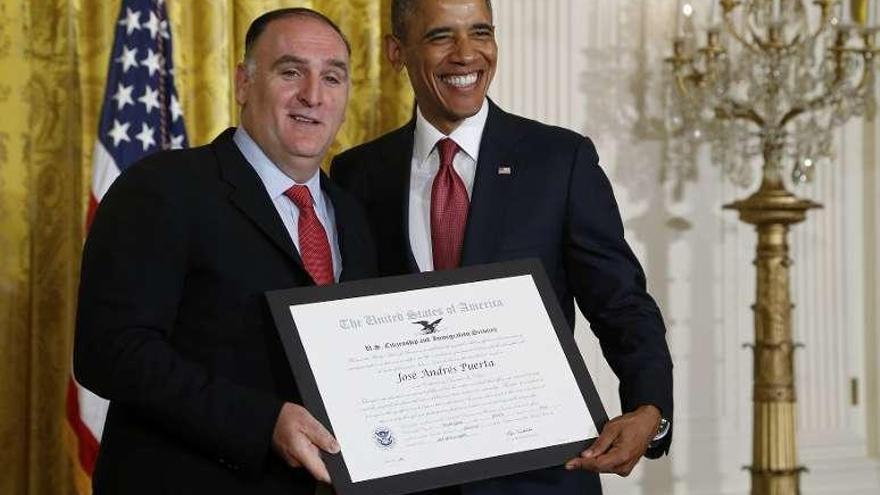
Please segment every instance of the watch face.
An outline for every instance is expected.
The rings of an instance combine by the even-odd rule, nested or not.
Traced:
[[[670,426],[669,421],[665,418],[661,418],[660,422],[658,426],[657,432],[652,441],[655,442],[665,437],[668,431]]]

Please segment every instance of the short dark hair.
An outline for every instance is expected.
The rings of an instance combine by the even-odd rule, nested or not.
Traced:
[[[392,34],[399,39],[403,39],[406,33],[406,24],[407,18],[415,12],[417,4],[422,0],[393,0],[391,8],[392,30]],[[484,0],[491,16],[492,13],[492,5],[491,0]]]
[[[245,47],[244,59],[249,60],[254,45],[269,24],[274,21],[285,18],[298,16],[314,18],[324,23],[333,29],[340,37],[344,43],[349,56],[351,55],[351,46],[347,38],[336,23],[322,13],[308,8],[297,7],[295,8],[285,8],[273,10],[265,13],[256,18],[250,25],[247,31],[245,39]]]

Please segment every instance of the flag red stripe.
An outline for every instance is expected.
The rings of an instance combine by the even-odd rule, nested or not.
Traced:
[[[77,452],[80,465],[90,478],[94,469],[99,447],[99,443],[92,433],[82,420],[80,413],[80,407],[78,393],[79,386],[71,376],[68,380],[66,403],[66,413],[67,419],[72,428],[77,439]],[[91,225],[98,203],[94,195],[90,193],[86,222],[86,232]]]
[[[92,223],[93,218],[98,205],[98,202],[95,196],[94,192],[90,194],[86,220],[86,231],[88,231]]]
[[[83,422],[80,416],[80,412],[78,396],[78,387],[71,376],[68,381],[66,401],[66,411],[67,419],[71,426],[75,434],[78,441],[78,456],[81,466],[86,473],[91,476],[93,472],[99,448],[99,443],[87,426]]]

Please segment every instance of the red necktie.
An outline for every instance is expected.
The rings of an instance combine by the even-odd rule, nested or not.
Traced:
[[[443,270],[458,267],[460,263],[463,241],[469,206],[469,200],[466,188],[461,178],[453,168],[453,160],[460,147],[453,141],[447,137],[438,142],[440,165],[438,172],[433,181],[431,200],[431,227],[434,270]]]
[[[300,256],[306,269],[317,285],[325,285],[334,283],[333,263],[327,235],[314,210],[313,200],[308,187],[301,185],[294,185],[283,193],[295,203],[299,210],[298,228]]]

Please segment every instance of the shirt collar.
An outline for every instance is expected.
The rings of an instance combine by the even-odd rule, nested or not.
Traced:
[[[257,173],[273,201],[282,195],[291,187],[298,184],[307,186],[315,202],[321,201],[320,173],[316,171],[314,175],[303,184],[298,183],[287,175],[276,165],[272,162],[259,146],[250,136],[243,127],[239,126],[236,130],[233,139],[235,143],[245,158]]]
[[[414,141],[413,156],[418,159],[419,164],[424,164],[439,140],[448,137],[453,139],[463,151],[469,155],[474,162],[478,161],[480,143],[488,116],[488,105],[484,99],[482,106],[476,114],[463,120],[461,124],[447,136],[431,124],[423,115],[419,107],[417,108]]]

